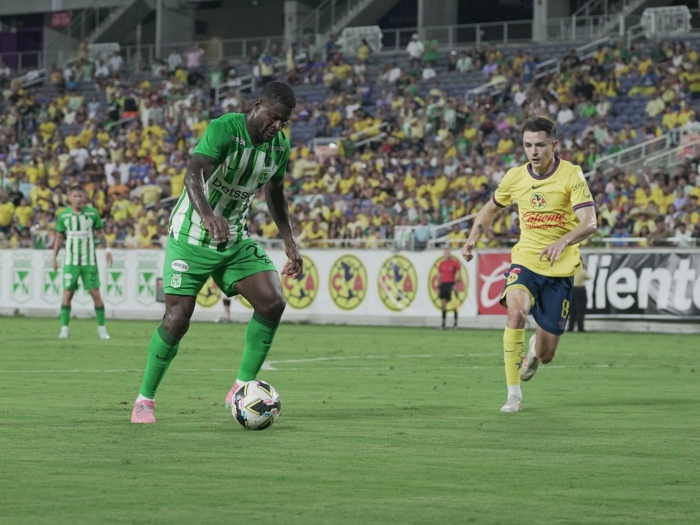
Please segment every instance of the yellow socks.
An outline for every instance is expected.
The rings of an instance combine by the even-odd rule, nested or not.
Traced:
[[[524,351],[525,329],[511,329],[506,327],[503,338],[504,348],[504,360],[506,376],[506,380],[508,388],[508,395],[516,395],[522,399],[522,394],[520,388],[520,367],[524,358]]]

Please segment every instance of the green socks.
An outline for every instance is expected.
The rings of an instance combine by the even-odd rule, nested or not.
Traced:
[[[237,378],[242,381],[249,381],[255,379],[266,358],[279,325],[280,321],[266,318],[255,312],[248,325],[245,336],[245,347]]]
[[[140,394],[149,399],[154,399],[158,387],[170,364],[177,354],[179,346],[180,339],[170,334],[161,324],[154,333],[151,340],[145,373],[140,390]]]
[[[60,311],[60,315],[61,325],[64,326],[69,326],[70,314],[71,310],[71,306],[61,305]]]
[[[71,307],[70,305],[61,305],[60,312],[60,318],[62,326],[69,326]],[[98,325],[99,326],[105,326],[105,307],[103,306],[101,307],[95,307],[95,313]]]
[[[248,325],[245,336],[245,347],[239,371],[237,378],[243,381],[249,381],[255,378],[266,358],[279,325],[280,320],[272,320],[255,313]],[[139,394],[147,399],[154,399],[159,385],[173,359],[177,355],[180,339],[170,334],[161,324],[152,336],[145,372]]]
[[[103,306],[101,307],[95,307],[95,313],[98,325],[99,326],[104,326],[105,324],[105,307]]]

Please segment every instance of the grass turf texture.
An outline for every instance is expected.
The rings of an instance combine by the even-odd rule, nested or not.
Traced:
[[[500,331],[437,331],[429,329],[282,325],[270,355],[273,369],[259,374],[279,390],[283,406],[279,423],[261,433],[242,430],[223,406],[224,397],[235,376],[246,326],[194,323],[158,393],[157,425],[130,425],[130,412],[142,375],[153,322],[108,322],[111,341],[99,341],[93,321],[72,321],[70,340],[58,341],[58,321],[0,317],[0,523],[27,524],[246,523],[252,521],[278,524],[341,523],[613,524],[700,523],[700,419],[697,412],[700,338],[696,336],[612,334],[565,334],[555,366],[542,366],[532,382],[524,385],[524,413],[500,414],[505,395]]]

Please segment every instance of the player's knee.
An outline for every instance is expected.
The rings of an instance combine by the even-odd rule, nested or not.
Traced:
[[[258,309],[258,313],[264,317],[271,319],[280,319],[286,307],[286,299],[280,294],[274,294],[269,300],[264,302],[263,306]]]
[[[163,326],[172,336],[181,338],[186,334],[189,328],[190,320],[188,316],[180,309],[167,310],[163,319]]]
[[[514,329],[521,329],[525,327],[527,318],[527,312],[518,308],[508,309],[508,327]]]

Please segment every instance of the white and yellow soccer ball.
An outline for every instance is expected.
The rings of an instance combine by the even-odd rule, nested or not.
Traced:
[[[270,384],[263,381],[253,380],[246,383],[235,392],[232,405],[232,414],[235,420],[245,428],[249,430],[263,430],[270,427],[278,419],[281,408],[281,401],[278,393]]]

